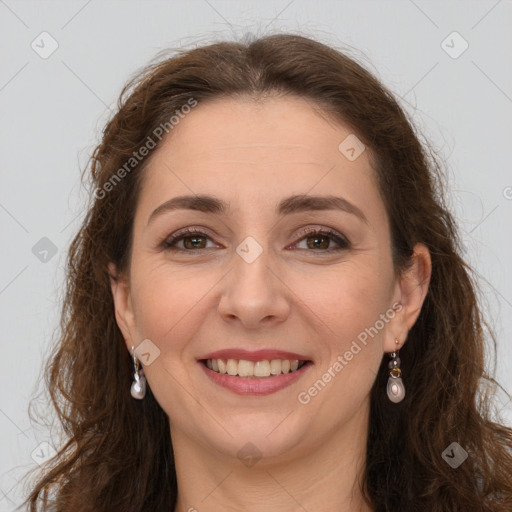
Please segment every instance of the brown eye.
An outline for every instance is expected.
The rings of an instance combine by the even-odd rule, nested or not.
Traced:
[[[329,247],[330,242],[330,238],[326,236],[322,235],[315,235],[313,236],[309,236],[306,238],[308,247],[314,249],[328,249]]]
[[[328,252],[339,251],[350,247],[348,240],[336,232],[328,230],[317,230],[313,231],[309,230],[307,234],[300,239],[298,243],[305,242],[306,244],[306,249],[311,249],[320,252]],[[333,241],[339,247],[331,247]],[[304,248],[298,247],[302,249]]]
[[[204,236],[200,235],[194,235],[190,236],[182,237],[182,239],[184,243],[185,248],[190,249],[192,249],[205,248],[206,244],[206,242],[204,242],[205,238]]]
[[[164,240],[161,245],[163,249],[168,250],[187,251],[191,251],[199,249],[207,249],[207,242],[210,238],[206,233],[195,230],[187,230],[187,231],[179,233]],[[179,242],[183,242],[182,246],[177,246]]]

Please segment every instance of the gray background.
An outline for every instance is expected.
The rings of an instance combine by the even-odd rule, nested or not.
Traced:
[[[85,194],[81,191],[79,176],[126,79],[164,48],[242,37],[245,33],[264,34],[281,30],[301,32],[342,48],[350,47],[349,53],[373,71],[399,96],[421,130],[447,162],[450,178],[450,204],[460,223],[466,258],[480,274],[486,315],[498,335],[497,380],[512,391],[510,338],[512,334],[512,275],[508,267],[511,253],[512,197],[511,149],[512,121],[512,1],[310,1],[304,0],[262,1],[256,6],[246,0],[134,1],[26,1],[0,0],[0,121],[1,161],[0,212],[2,248],[0,275],[1,338],[0,469],[0,512],[14,510],[24,493],[19,477],[51,454],[51,447],[60,444],[58,433],[31,424],[26,408],[41,381],[43,356],[54,339],[63,287],[63,267],[66,249],[82,217]],[[511,405],[501,393],[497,404],[507,422],[512,425]],[[59,47],[48,57],[53,44]]]

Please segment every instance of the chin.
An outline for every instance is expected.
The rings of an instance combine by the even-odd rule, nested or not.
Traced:
[[[232,436],[227,435],[213,437],[209,436],[205,437],[204,443],[210,447],[214,447],[217,452],[221,452],[228,456],[237,458],[244,462],[245,458],[251,459],[257,459],[261,462],[283,462],[294,458],[304,451],[307,440],[307,425],[301,425],[290,418],[298,411],[294,412],[287,417],[288,412],[275,412],[264,413],[238,414],[231,418],[226,428]]]

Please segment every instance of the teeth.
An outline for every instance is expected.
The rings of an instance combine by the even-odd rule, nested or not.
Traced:
[[[224,360],[220,359],[216,359],[218,367],[218,372],[223,374],[227,373],[226,363]]]
[[[269,377],[270,375],[270,364],[268,360],[262,360],[264,361],[259,361],[254,364],[254,376],[259,377]]]
[[[228,359],[226,364],[227,372],[230,375],[234,376],[238,374],[238,363],[236,360],[232,359]]]
[[[207,359],[206,366],[212,370],[222,374],[228,374],[232,376],[265,378],[284,373],[294,372],[305,364],[305,361],[293,360],[282,360],[278,359],[257,361],[257,362],[242,360],[228,359],[227,361],[222,359]]]
[[[254,372],[255,366],[254,362],[245,360],[240,360],[238,363],[238,375],[242,377],[247,377],[252,376],[256,373]]]
[[[273,375],[277,375],[281,373],[282,366],[281,364],[281,360],[277,359],[275,359],[270,361],[270,373]]]

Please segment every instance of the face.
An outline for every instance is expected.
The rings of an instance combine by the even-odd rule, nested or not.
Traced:
[[[235,456],[246,443],[252,442],[264,456],[289,459],[307,452],[367,411],[369,393],[384,353],[394,351],[396,336],[402,345],[417,309],[411,307],[392,265],[388,218],[365,150],[354,160],[338,147],[352,133],[349,128],[327,121],[308,101],[297,98],[273,98],[257,103],[251,100],[225,99],[197,105],[158,147],[146,171],[136,211],[130,271],[125,281],[113,285],[117,319],[129,350],[147,338],[158,349],[144,368],[149,387],[170,419],[173,438],[185,437],[208,451]],[[401,312],[390,309],[398,301],[404,305]],[[168,202],[181,196],[192,196],[188,201]],[[211,196],[216,201],[200,200],[196,196]]]

